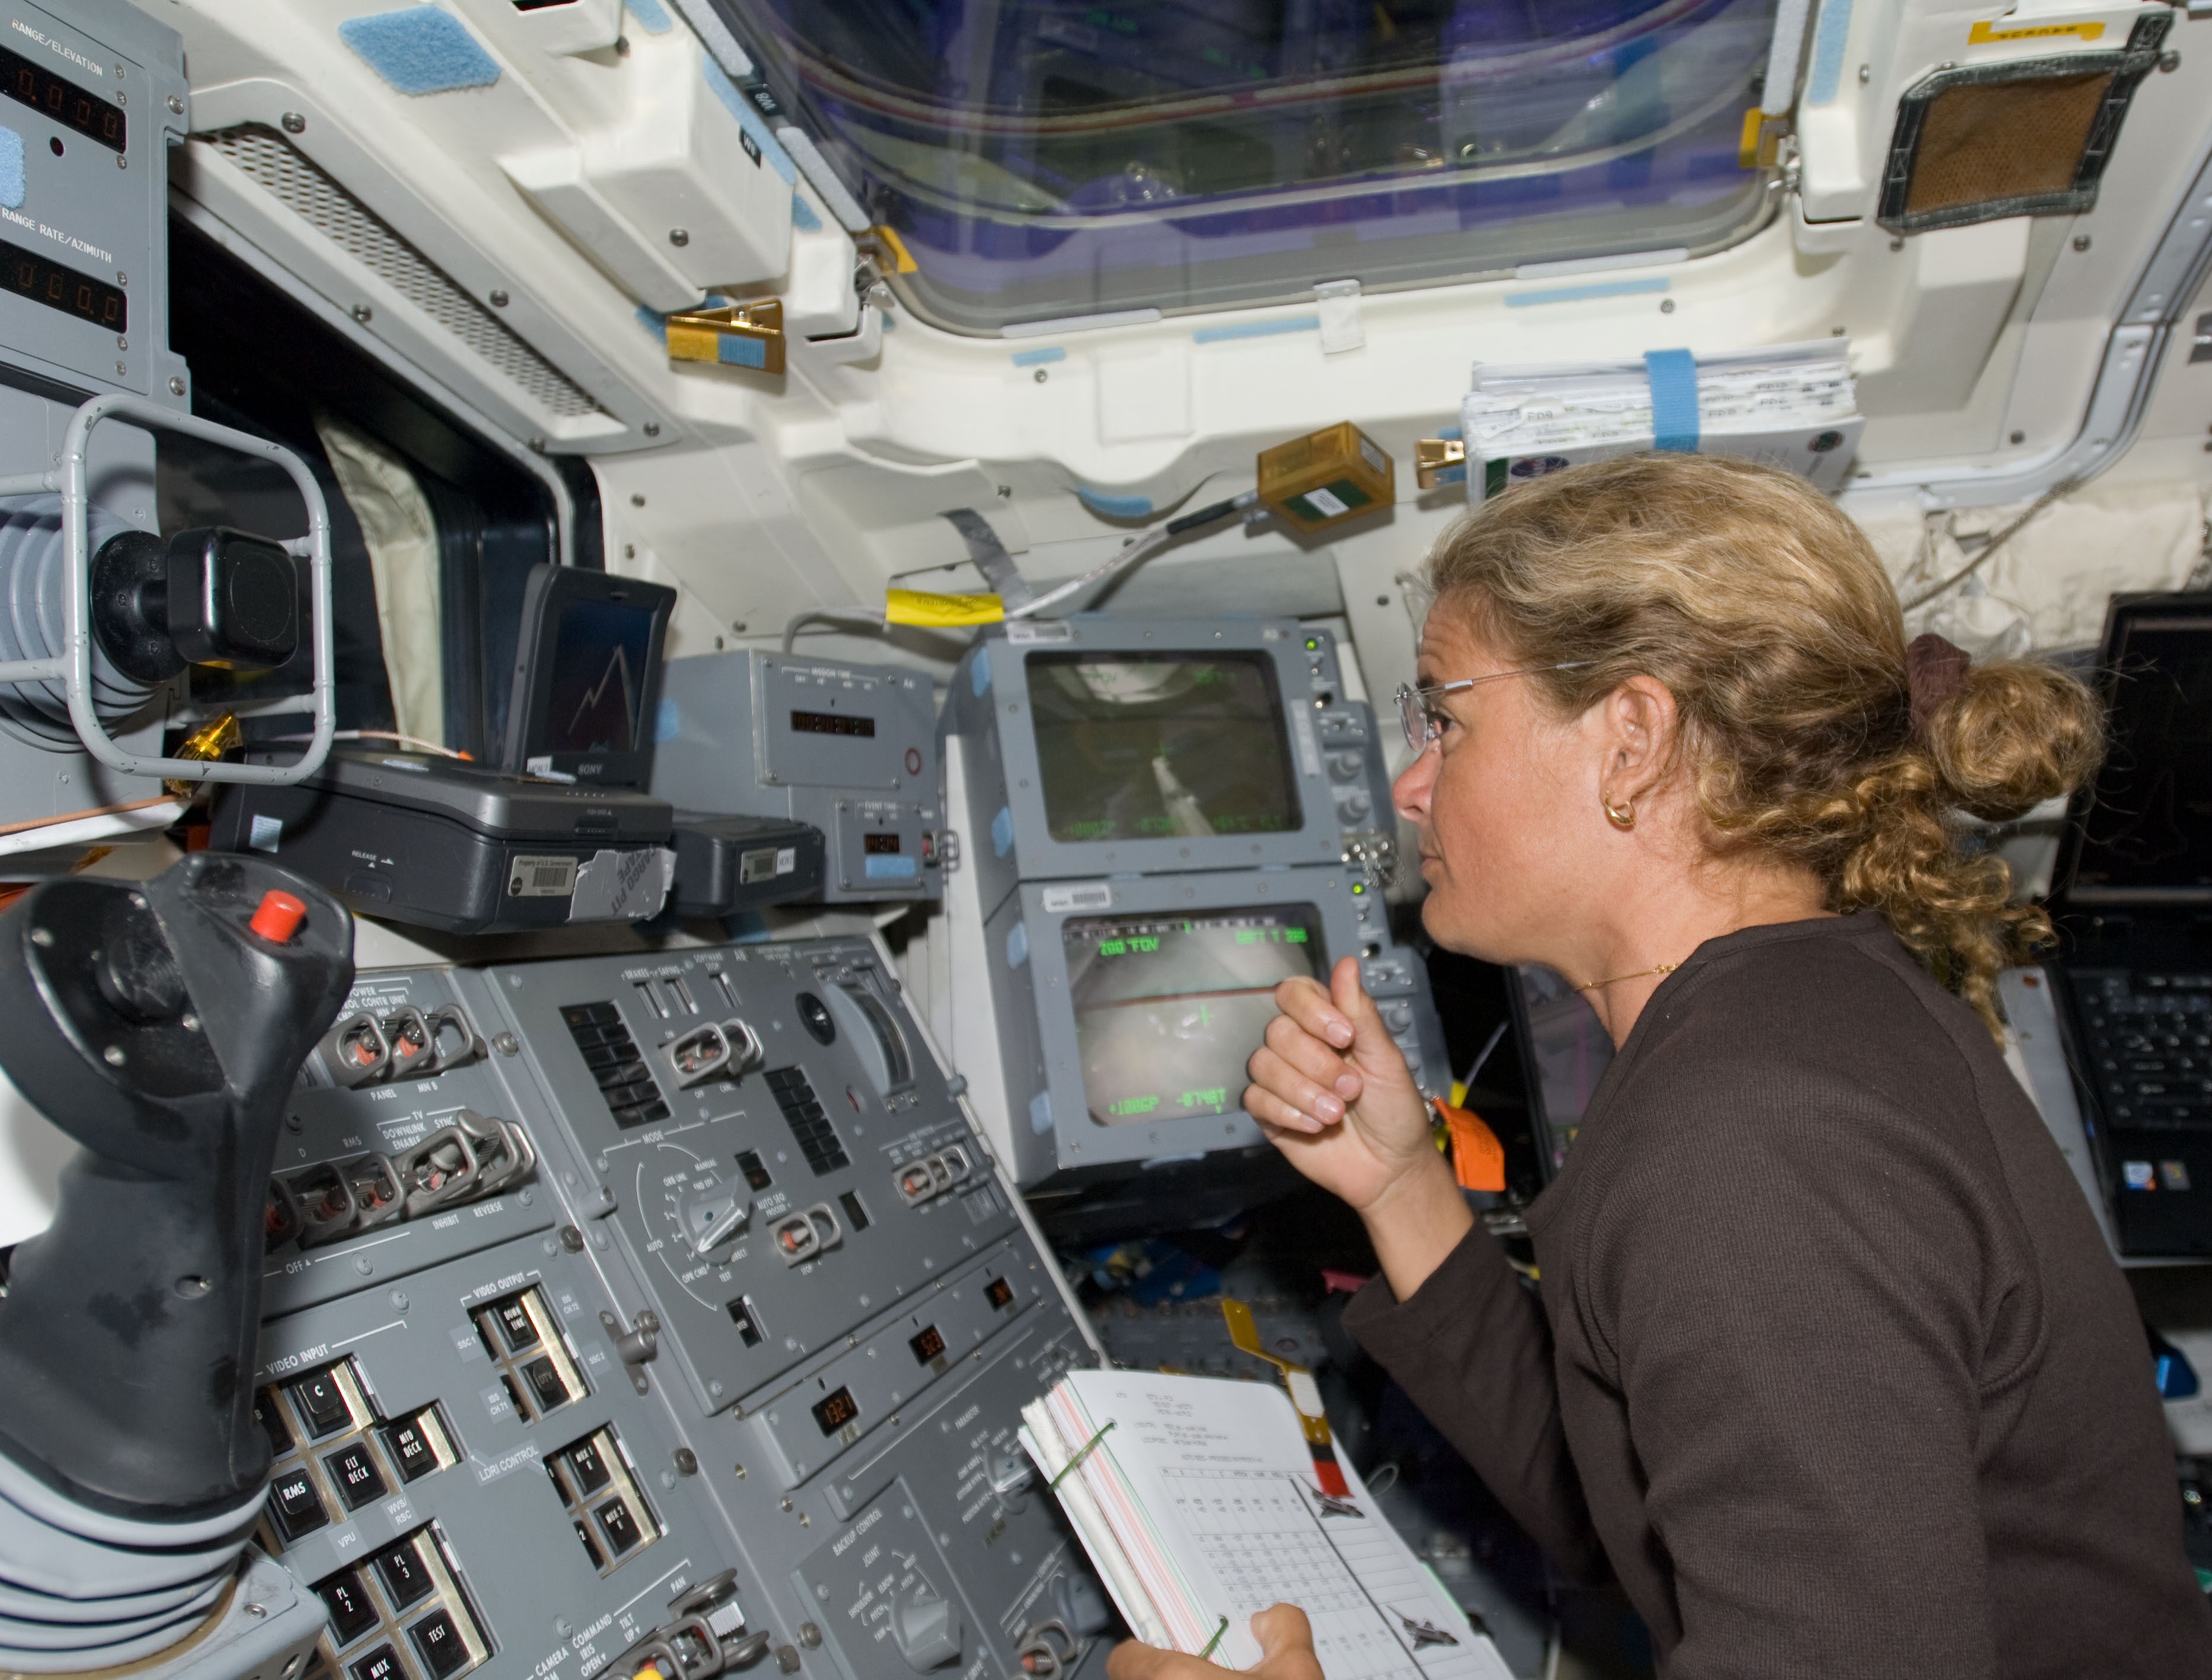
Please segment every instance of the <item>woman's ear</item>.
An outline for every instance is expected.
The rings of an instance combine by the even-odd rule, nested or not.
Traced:
[[[1626,680],[1599,704],[1601,736],[1605,751],[1604,791],[1606,798],[1622,804],[1640,800],[1655,791],[1663,779],[1672,757],[1679,722],[1676,703],[1670,691],[1655,678],[1640,674]]]

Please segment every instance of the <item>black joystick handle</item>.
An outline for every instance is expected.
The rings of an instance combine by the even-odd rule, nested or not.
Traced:
[[[256,1494],[269,1472],[269,1442],[252,1417],[266,1187],[284,1104],[302,1064],[344,1002],[353,977],[351,917],[332,896],[271,864],[202,852],[143,885],[78,877],[40,884],[0,919],[0,1064],[25,1097],[82,1147],[62,1173],[58,1211],[49,1229],[15,1249],[0,1308],[0,1452],[82,1505],[143,1521],[185,1521],[236,1507]]]

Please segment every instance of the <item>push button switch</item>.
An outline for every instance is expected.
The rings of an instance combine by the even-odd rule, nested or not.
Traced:
[[[602,1448],[598,1440],[593,1437],[572,1448],[567,1455],[570,1471],[580,1495],[587,1495],[607,1485],[612,1477],[605,1463]]]
[[[409,1628],[410,1637],[433,1680],[446,1680],[468,1662],[468,1653],[459,1631],[449,1613],[441,1608]]]
[[[365,1440],[357,1440],[324,1459],[325,1468],[348,1510],[356,1510],[384,1495],[387,1487]]]
[[[338,1645],[348,1645],[375,1628],[380,1618],[360,1573],[349,1568],[319,1583],[315,1589],[328,1608]]]
[[[404,1671],[395,1648],[388,1643],[376,1647],[351,1665],[349,1671],[354,1680],[406,1680]]]
[[[290,1386],[294,1400],[311,1438],[320,1439],[349,1427],[352,1420],[343,1393],[337,1382],[334,1367],[298,1380]]]
[[[621,1499],[616,1498],[597,1507],[595,1513],[605,1534],[613,1554],[618,1557],[639,1544],[641,1537],[633,1513]]]
[[[437,1459],[420,1416],[395,1423],[386,1433],[386,1444],[402,1481],[410,1483],[438,1468]]]
[[[432,1579],[411,1541],[392,1548],[374,1559],[374,1568],[394,1608],[404,1610],[423,1599],[433,1589]]]
[[[327,1524],[329,1519],[308,1469],[297,1465],[279,1477],[272,1488],[269,1507],[272,1523],[288,1545]]]

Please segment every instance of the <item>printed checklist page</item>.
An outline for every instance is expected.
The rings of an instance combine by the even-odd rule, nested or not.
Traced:
[[[1250,1668],[1261,1655],[1249,1623],[1254,1613],[1278,1602],[1293,1603],[1308,1613],[1327,1680],[1508,1680],[1509,1672],[1488,1640],[1474,1633],[1346,1467],[1349,1498],[1324,1495],[1294,1408],[1274,1386],[1149,1373],[1072,1372],[1045,1403],[1071,1453],[1113,1422],[1076,1471],[1118,1519],[1112,1525],[1154,1598],[1184,1600],[1158,1606],[1168,1624],[1214,1628],[1229,1618],[1213,1659],[1236,1669]]]

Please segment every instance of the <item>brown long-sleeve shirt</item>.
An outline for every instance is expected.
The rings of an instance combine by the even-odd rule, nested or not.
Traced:
[[[1659,988],[1598,1089],[1561,1176],[1529,1209],[1541,1304],[1479,1228],[1405,1303],[1378,1279],[1354,1300],[1346,1320],[1560,1567],[1589,1576],[1609,1567],[1654,1633],[1668,1680],[1808,1676],[2187,1679],[2212,1675],[2212,1618],[2180,1550],[2178,1486],[2137,1309],[2058,1150],[1975,1015],[1924,975],[1874,913],[1747,930],[1706,943]]]

